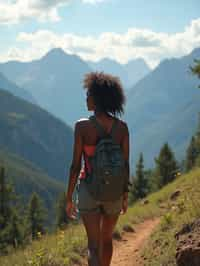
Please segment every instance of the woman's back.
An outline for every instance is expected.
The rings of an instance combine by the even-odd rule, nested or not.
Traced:
[[[86,178],[86,171],[90,172],[91,168],[88,157],[93,156],[95,151],[96,145],[98,141],[99,137],[99,133],[93,123],[88,119],[85,119],[80,121],[81,124],[83,144],[83,151],[84,165],[81,170],[80,173],[79,178],[82,179]],[[100,125],[104,128],[105,132],[110,133],[112,128],[115,121],[113,120],[117,120],[117,124],[114,136],[114,138],[117,144],[121,144],[123,140],[124,129],[124,125],[125,126],[123,121],[117,118],[110,116],[106,115],[102,115],[99,118],[97,114],[96,119]]]
[[[123,138],[125,136],[126,132],[126,123],[119,119],[115,117],[108,115],[96,115],[96,118],[98,122],[104,129],[107,133],[110,133],[114,120],[118,121],[117,125],[117,129],[114,137],[117,144],[122,144]],[[79,124],[81,132],[83,144],[84,148],[86,146],[90,147],[96,145],[98,140],[99,136],[98,132],[96,128],[91,122],[89,119],[82,119],[84,120],[79,120]],[[91,148],[85,148],[87,149],[85,150],[89,149]]]

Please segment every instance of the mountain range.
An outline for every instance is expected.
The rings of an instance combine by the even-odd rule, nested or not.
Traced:
[[[125,64],[121,64],[118,62],[114,60],[107,58],[105,58],[101,60],[96,62],[88,61],[89,66],[94,70],[97,71],[102,71],[119,77],[122,83],[122,84],[126,91],[140,80],[151,71],[151,70],[147,64],[143,59],[139,58],[134,60],[130,60],[129,62]]]
[[[89,114],[86,107],[85,94],[83,87],[83,80],[85,74],[95,70],[103,70],[106,72],[117,75],[123,80],[125,80],[125,87],[132,85],[140,78],[150,71],[145,62],[141,59],[131,61],[125,65],[121,65],[115,61],[108,59],[101,60],[100,62],[94,63],[88,62],[75,55],[66,54],[61,48],[54,48],[47,53],[46,55],[39,59],[31,62],[22,62],[12,61],[0,64],[0,72],[7,78],[15,83],[19,86],[25,88],[28,92],[32,94],[38,104],[57,117],[61,119],[66,123],[73,126],[75,121],[82,117],[88,116]]]
[[[128,122],[131,134],[132,160],[134,166],[139,156],[140,151],[144,153],[145,160],[148,167],[152,167],[154,163],[154,158],[158,153],[164,142],[169,142],[177,157],[180,160],[184,159],[185,151],[191,137],[194,133],[198,122],[198,113],[200,109],[199,105],[200,101],[200,91],[198,88],[199,81],[190,71],[190,66],[194,64],[194,59],[200,58],[200,49],[194,49],[189,55],[179,58],[167,59],[163,61],[150,73],[141,80],[134,86],[130,90],[128,94],[128,100],[126,108],[126,114],[125,118]]]
[[[191,135],[193,134],[198,120],[197,116],[199,109],[199,98],[198,79],[190,73],[189,66],[193,64],[194,59],[200,58],[200,49],[196,49],[189,54],[183,57],[163,60],[156,68],[150,71],[146,68],[146,75],[138,81],[126,91],[127,101],[124,119],[127,121],[130,130],[131,144],[131,156],[132,168],[134,167],[140,152],[144,153],[146,167],[152,167],[154,163],[154,158],[158,153],[164,142],[169,142],[176,154],[178,160],[182,160]],[[17,62],[9,62],[0,64],[0,71],[8,79],[25,89],[32,94],[38,104],[56,116],[60,118],[66,123],[72,126],[77,119],[84,116],[89,116],[86,108],[84,91],[82,87],[82,82],[85,74],[95,69],[113,72],[117,73],[122,76],[129,71],[129,77],[134,77],[136,72],[131,69],[130,65],[135,63],[130,61],[126,66],[121,65],[114,61],[109,59],[104,59],[96,63],[86,62],[74,55],[69,55],[60,49],[53,49],[40,59],[30,62],[25,63]]]
[[[9,79],[15,82],[19,86],[24,88],[33,95],[39,105],[68,124],[73,125],[75,120],[88,115],[85,100],[84,90],[82,84],[84,75],[91,71],[88,65],[82,60],[78,56],[65,54],[63,50],[57,48],[52,50],[40,59],[30,62],[8,62],[0,65],[0,71]]]

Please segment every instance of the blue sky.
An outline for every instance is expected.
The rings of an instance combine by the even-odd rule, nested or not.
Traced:
[[[188,53],[200,43],[200,0],[182,0],[173,1],[155,0],[151,1],[121,0],[14,0],[0,0],[0,36],[3,36],[0,46],[0,61],[5,61],[10,59],[27,60],[31,60],[41,56],[50,49],[54,47],[61,47],[69,53],[75,53],[85,59],[98,60],[104,57],[110,57],[123,63],[138,57],[143,57],[150,65],[155,66],[161,60],[166,57],[181,56]]]

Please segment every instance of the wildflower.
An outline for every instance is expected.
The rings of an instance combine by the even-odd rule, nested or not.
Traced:
[[[38,238],[41,238],[42,235],[40,231],[38,231],[37,234]]]

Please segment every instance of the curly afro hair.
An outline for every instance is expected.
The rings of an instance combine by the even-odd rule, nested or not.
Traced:
[[[88,90],[91,96],[93,97],[95,105],[97,110],[105,113],[109,113],[115,116],[121,116],[124,112],[124,105],[126,100],[125,97],[123,88],[121,82],[119,78],[103,72],[92,72],[87,74],[86,73],[84,80],[84,88]]]

